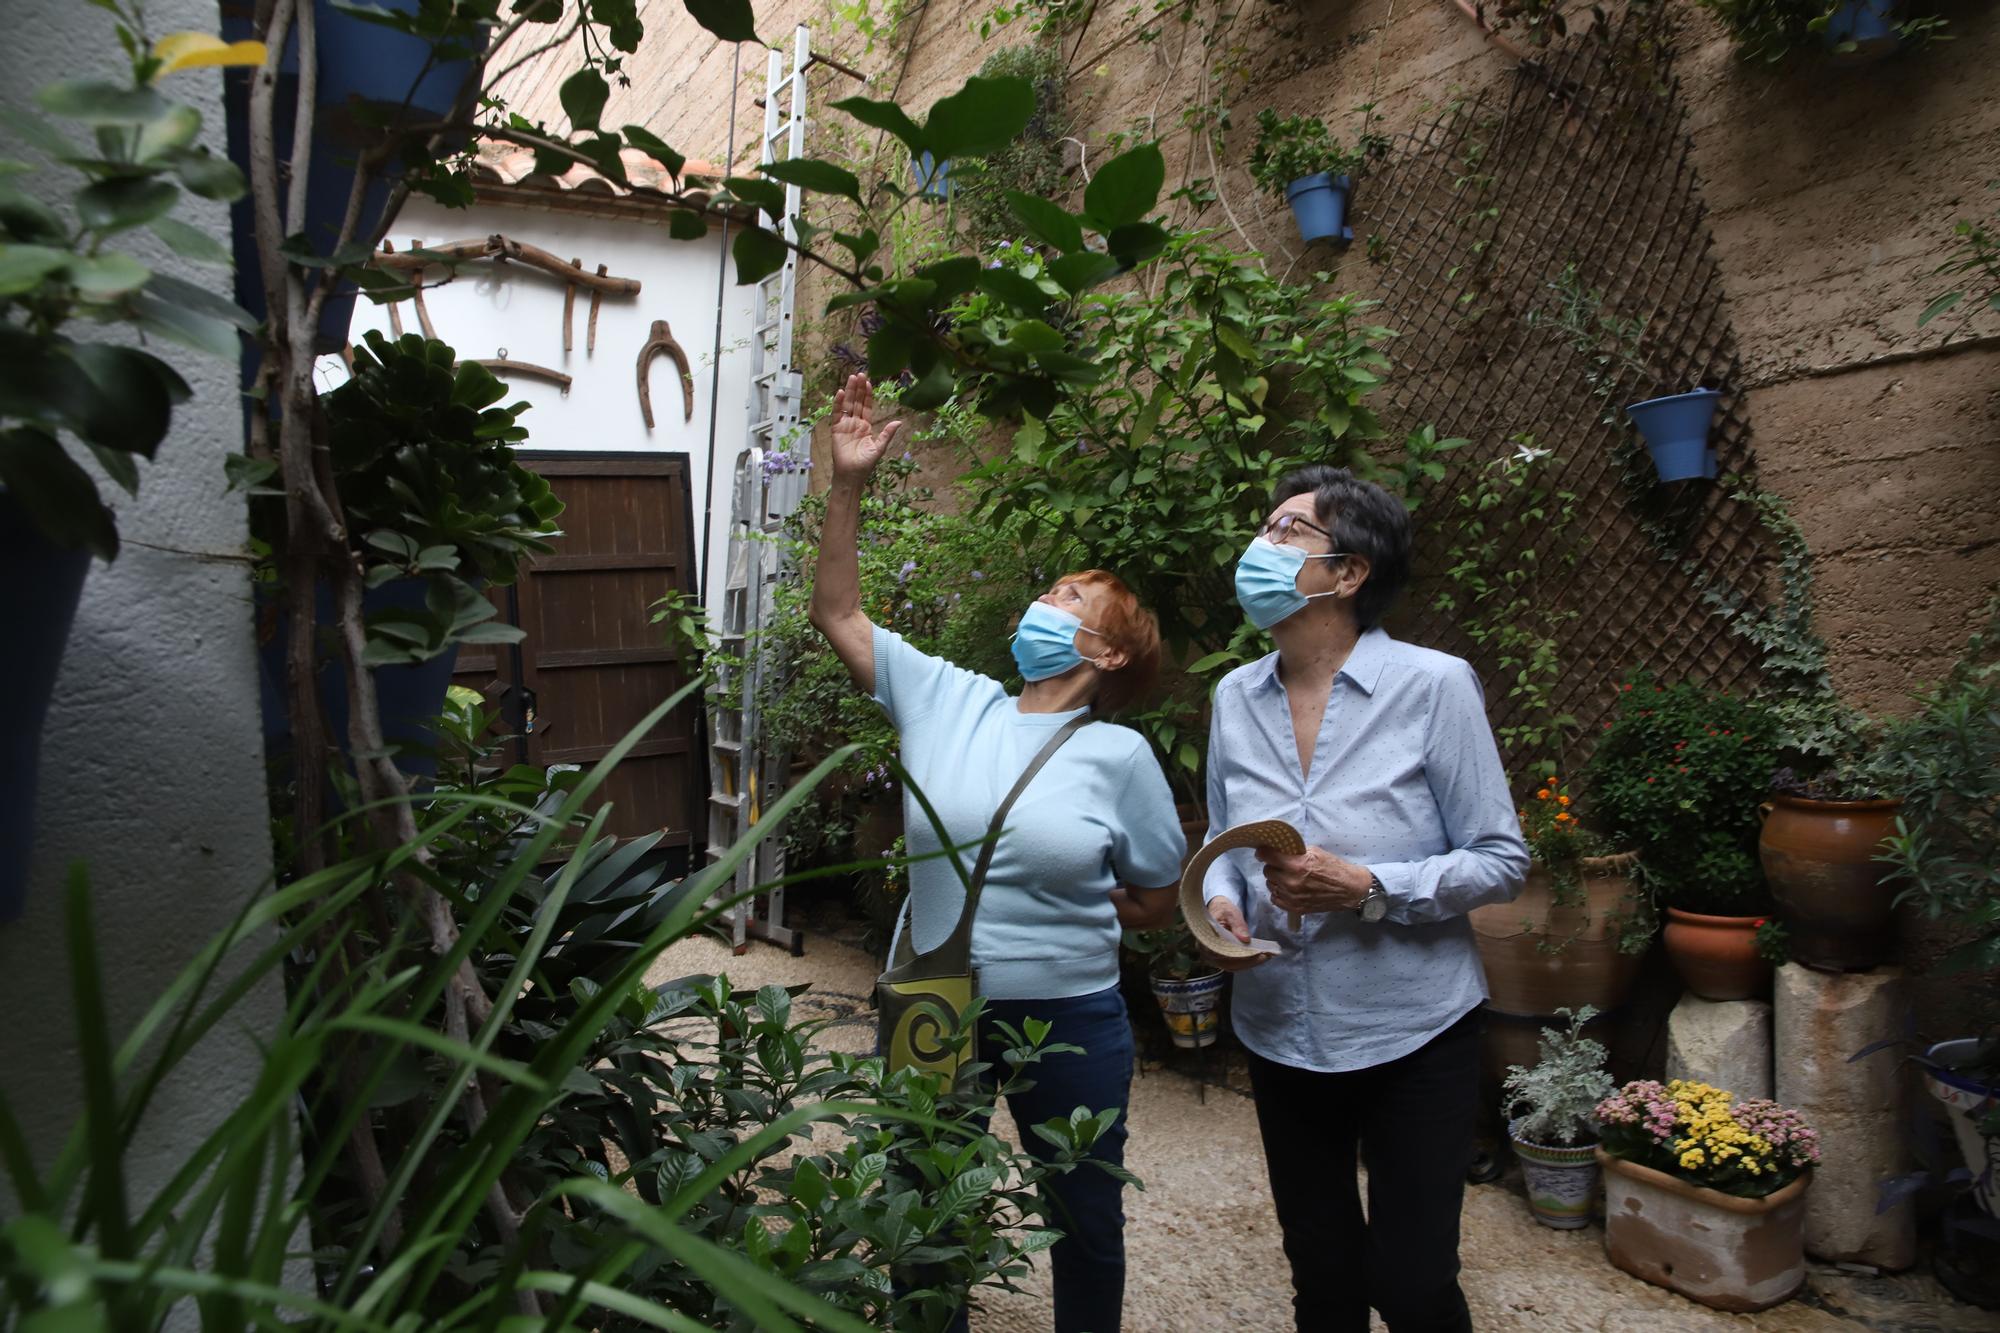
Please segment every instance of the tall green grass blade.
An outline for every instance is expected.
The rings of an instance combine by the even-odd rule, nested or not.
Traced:
[[[84,1127],[93,1160],[86,1196],[71,1231],[79,1241],[95,1230],[101,1251],[111,1259],[128,1259],[134,1254],[124,1175],[125,1142],[119,1134],[120,1119],[112,1050],[102,987],[102,976],[91,915],[88,875],[80,861],[70,867],[66,894],[67,938],[84,1098]]]

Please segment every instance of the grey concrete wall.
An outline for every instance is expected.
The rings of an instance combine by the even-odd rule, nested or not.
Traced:
[[[114,565],[93,564],[46,729],[34,868],[25,918],[0,931],[0,1079],[37,1155],[46,1160],[71,1130],[79,1107],[74,1025],[62,929],[62,881],[69,862],[87,862],[114,1032],[121,1034],[269,876],[271,861],[241,499],[223,494],[222,456],[243,446],[235,366],[156,346],[195,390],[145,474],[137,501],[117,493],[124,552]],[[277,1015],[281,996],[269,991],[241,1005],[235,1022],[199,1049],[156,1100],[129,1180],[142,1196],[161,1182],[252,1082],[258,1064],[251,1038]],[[59,76],[123,77],[109,14],[66,0],[38,0],[0,45],[0,99],[26,105],[39,85]],[[167,91],[202,110],[205,143],[224,151],[219,76],[212,70],[173,75]],[[214,0],[157,0],[146,8],[155,32],[218,29]],[[132,248],[150,264],[226,291],[226,278],[173,261],[141,236]],[[227,243],[228,221],[224,207],[195,200],[178,215]]]

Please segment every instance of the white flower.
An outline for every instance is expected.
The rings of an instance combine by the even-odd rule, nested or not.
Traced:
[[[1531,464],[1550,455],[1552,450],[1525,443],[1517,443],[1514,457],[1514,461],[1523,464]]]

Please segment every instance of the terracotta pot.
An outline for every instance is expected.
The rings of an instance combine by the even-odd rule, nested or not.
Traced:
[[[1511,903],[1482,906],[1469,914],[1489,988],[1488,1009],[1521,1016],[1548,1016],[1560,1008],[1592,1005],[1602,1012],[1623,1005],[1637,976],[1641,955],[1621,953],[1618,946],[1622,922],[1636,913],[1640,903],[1630,875],[1635,855],[1583,859],[1580,866],[1584,903],[1557,904],[1552,874],[1543,866],[1532,866],[1520,896]]]
[[[1793,960],[1826,971],[1856,971],[1875,967],[1890,954],[1894,941],[1891,920],[1896,888],[1885,883],[1890,867],[1873,859],[1884,838],[1893,832],[1900,800],[1820,801],[1780,794],[1760,808],[1765,817],[1759,841],[1760,859],[1788,930]]]
[[[1603,1171],[1606,1190],[1606,1250],[1615,1267],[1716,1309],[1750,1313],[1782,1303],[1798,1292],[1806,1276],[1803,1234],[1809,1173],[1767,1197],[1749,1200],[1699,1187],[1659,1171],[1614,1158],[1600,1149],[1595,1153]]]
[[[1757,953],[1756,930],[1757,917],[1712,916],[1669,908],[1663,936],[1668,955],[1688,989],[1699,997],[1719,1002],[1760,997],[1770,991],[1773,968]]]
[[[1598,1192],[1599,1169],[1595,1157],[1594,1145],[1571,1147],[1545,1145],[1526,1140],[1518,1134],[1518,1121],[1510,1123],[1509,1136],[1522,1167],[1531,1213],[1538,1223],[1556,1229],[1580,1229],[1588,1224]]]

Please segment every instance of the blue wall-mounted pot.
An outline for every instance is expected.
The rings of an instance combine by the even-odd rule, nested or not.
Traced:
[[[437,769],[435,722],[441,712],[459,651],[455,643],[437,657],[419,663],[382,666],[373,669],[379,717],[385,742],[400,747],[394,761],[404,773],[421,778],[434,778]],[[287,615],[269,597],[259,595],[259,640],[260,700],[268,756],[274,758],[288,751],[292,729],[286,687]],[[348,750],[348,703],[345,665],[337,646],[327,642],[336,620],[331,584],[323,581],[316,587],[316,616],[320,630],[318,687],[321,707],[330,722],[330,743],[341,752]],[[423,610],[428,586],[423,578],[401,578],[363,592],[364,612],[370,615],[392,609]]]
[[[932,153],[926,150],[914,155],[912,159],[912,174],[913,188],[918,197],[933,200],[946,200],[952,195],[951,164],[949,159],[936,159]]]
[[[354,180],[360,147],[379,140],[380,129],[365,129],[355,116],[357,100],[387,122],[409,96],[409,121],[432,121],[449,114],[468,79],[478,77],[482,62],[473,58],[439,62],[423,73],[434,49],[428,41],[344,13],[327,0],[313,0],[318,54],[317,112],[309,166],[305,218],[285,221],[291,233],[303,232],[316,250],[326,253],[339,230]],[[237,302],[260,319],[267,313],[249,196],[232,205]],[[249,86],[257,71],[245,69],[224,74],[229,156],[249,175]],[[275,109],[275,141],[281,154],[291,147],[298,72],[297,40],[294,30],[281,63]],[[345,343],[357,293],[345,282],[325,304],[318,332],[318,351],[335,353]],[[379,216],[398,166],[393,163],[368,183],[360,216],[365,228]],[[229,41],[252,37],[248,13],[225,5],[223,31]],[[418,0],[376,0],[377,7],[403,12],[417,11]],[[245,352],[245,384],[254,381],[255,349]]]
[[[1843,0],[1832,13],[1822,34],[1828,46],[1836,49],[1851,42],[1855,50],[1845,54],[1863,59],[1878,58],[1894,51],[1900,43],[1901,36],[1896,13],[1900,0]]]
[[[1631,404],[1625,410],[1643,436],[1662,482],[1717,477],[1717,463],[1709,442],[1709,431],[1721,393],[1717,390],[1707,388]]]
[[[1353,229],[1345,223],[1351,188],[1350,177],[1319,173],[1292,181],[1287,187],[1286,196],[1294,214],[1302,238],[1307,244],[1326,239],[1342,244],[1353,240]]]
[[[0,624],[7,626],[8,649],[0,655],[0,695],[8,714],[0,729],[0,923],[16,921],[24,908],[34,831],[42,730],[92,555],[87,550],[59,547],[42,534],[16,499],[0,489]]]

